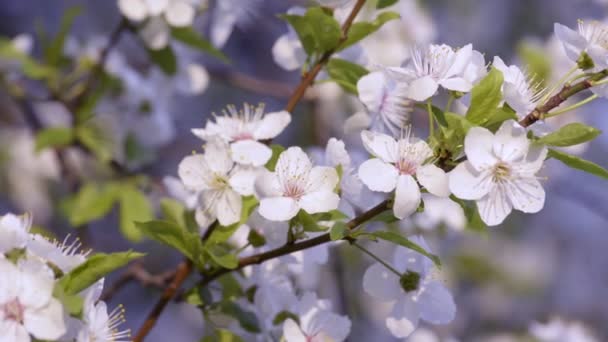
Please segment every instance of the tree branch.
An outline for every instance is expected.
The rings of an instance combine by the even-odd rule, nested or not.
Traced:
[[[125,286],[131,282],[136,281],[140,283],[144,287],[155,287],[160,289],[164,289],[168,282],[175,277],[175,270],[170,270],[157,274],[152,274],[145,269],[142,262],[136,262],[127,268],[127,269],[112,285],[106,288],[100,299],[103,301],[109,301]]]

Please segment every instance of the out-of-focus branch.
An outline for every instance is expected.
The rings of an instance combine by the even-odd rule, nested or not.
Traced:
[[[160,289],[164,289],[170,280],[174,278],[175,274],[175,270],[172,269],[158,274],[153,274],[146,270],[142,262],[135,262],[125,270],[125,272],[112,284],[108,286],[100,298],[100,300],[107,301],[111,300],[122,288],[132,282],[137,282],[144,287],[155,287]]]

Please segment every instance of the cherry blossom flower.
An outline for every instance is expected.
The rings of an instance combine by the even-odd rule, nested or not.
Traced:
[[[28,214],[21,216],[14,215],[9,213],[0,217],[0,255],[9,252],[14,249],[20,249],[25,247],[27,242],[32,220],[31,216]]]
[[[465,139],[464,145],[467,161],[460,164],[449,173],[449,183],[451,191],[459,198],[476,201],[482,220],[489,225],[499,225],[513,209],[519,210],[526,213],[535,213],[541,210],[544,205],[545,193],[536,175],[541,168],[547,153],[547,148],[543,146],[532,145],[526,136],[526,130],[511,119],[504,122],[495,134],[482,127],[474,127],[469,130]]]
[[[216,116],[215,122],[209,120],[204,128],[192,129],[193,134],[206,141],[218,138],[229,144],[232,157],[235,162],[245,165],[262,166],[272,157],[272,150],[265,144],[260,141],[272,139],[279,135],[291,121],[291,116],[288,112],[284,111],[269,113],[264,114],[264,106],[260,105],[256,107],[246,104],[240,112],[233,106],[228,106],[223,112],[224,116]]]
[[[386,70],[371,73],[360,78],[357,83],[357,87],[360,101],[364,104],[367,109],[368,113],[355,114],[346,121],[345,128],[350,126],[349,130],[358,130],[369,128],[375,131],[390,133],[396,135],[403,129],[407,122],[413,109],[413,101],[407,99],[407,85],[399,82],[392,77]]]
[[[339,342],[345,340],[350,331],[351,325],[350,320],[345,316],[341,316],[331,312],[331,305],[329,301],[325,300],[318,300],[315,292],[305,292],[295,306],[293,313],[299,317],[299,323],[290,318],[285,321],[283,325],[283,336],[287,342],[315,342],[334,341]]]
[[[0,342],[31,342],[30,334],[40,340],[56,340],[66,332],[63,309],[61,303],[52,296],[54,284],[53,273],[47,266],[36,260],[22,259],[15,265],[5,259],[0,259],[0,303]]]
[[[85,261],[90,251],[81,251],[82,245],[78,239],[74,239],[72,242],[68,242],[69,237],[67,237],[61,242],[55,241],[51,241],[39,234],[30,234],[27,244],[27,252],[32,255],[43,259],[50,262],[59,268],[62,272],[67,273]]]
[[[117,342],[126,342],[130,341],[130,330],[118,330],[118,327],[125,322],[124,315],[124,310],[121,305],[108,314],[106,302],[100,301],[86,306],[83,312],[83,319],[84,327],[79,331],[76,342],[94,342],[98,341]]]
[[[591,69],[594,71],[598,71],[608,67],[608,27],[603,23],[596,21],[587,22],[580,20],[578,23],[578,30],[575,31],[559,23],[554,23],[554,30],[557,37],[562,43],[567,56],[574,62],[578,63],[585,55],[590,58],[592,62]]]
[[[541,342],[558,342],[562,341],[585,342],[598,342],[599,340],[591,334],[591,332],[584,325],[579,322],[568,322],[558,318],[554,318],[544,324],[535,321],[530,327],[530,333]]]
[[[397,140],[387,135],[375,132],[365,131],[361,134],[364,146],[375,157],[366,161],[360,165],[358,174],[362,182],[372,191],[387,192],[395,191],[395,201],[393,207],[394,215],[398,218],[402,219],[412,214],[419,206],[421,199],[420,185],[424,187],[431,193],[435,195],[445,197],[449,195],[448,179],[444,171],[428,161],[433,156],[433,152],[426,142],[410,136],[409,129],[402,138]]]
[[[521,117],[526,115],[534,110],[542,96],[546,93],[546,89],[543,88],[539,82],[535,82],[532,76],[527,75],[520,69],[514,65],[507,66],[500,57],[495,56],[493,62],[493,66],[503,73],[504,82],[503,83],[503,94],[505,102]]]
[[[413,50],[411,59],[401,68],[391,68],[389,69],[403,81],[408,84],[407,97],[416,101],[425,101],[436,93],[440,85],[447,90],[462,92],[468,92],[472,87],[472,83],[464,77],[464,73],[471,62],[473,52],[472,45],[469,44],[456,51],[448,45],[443,44],[441,45],[430,45],[425,48],[420,48]]]
[[[313,166],[311,160],[300,147],[291,147],[280,155],[274,173],[264,169],[256,179],[256,189],[261,199],[259,211],[264,218],[274,221],[286,221],[292,218],[302,209],[310,214],[325,212],[335,210],[338,206],[340,198],[334,191],[339,179],[336,169],[329,167]]]
[[[393,335],[399,338],[404,338],[411,334],[416,328],[420,319],[433,324],[447,324],[455,318],[456,308],[452,296],[440,281],[433,279],[432,272],[432,262],[423,255],[403,247],[397,247],[394,253],[392,267],[402,275],[395,274],[379,263],[372,264],[366,271],[363,278],[363,287],[366,292],[379,300],[394,303],[391,312],[385,321],[387,327]],[[427,244],[421,236],[415,236],[410,239],[429,252]]]
[[[204,154],[197,154],[185,157],[179,164],[178,173],[186,188],[199,193],[199,207],[197,211],[197,218],[201,226],[205,226],[217,217],[220,224],[226,226],[240,221],[242,203],[241,195],[253,195],[253,184],[255,180],[255,174],[252,170],[236,168],[234,163],[229,155],[228,146],[220,141],[214,141],[206,145]]]
[[[422,199],[424,203],[424,211],[413,216],[412,218],[417,227],[429,230],[437,228],[439,225],[443,224],[449,229],[456,231],[463,231],[467,222],[465,214],[463,209],[460,205],[453,201],[448,197],[439,197],[429,194],[422,194]]]

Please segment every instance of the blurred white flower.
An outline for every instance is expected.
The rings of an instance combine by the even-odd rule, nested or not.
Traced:
[[[263,0],[216,0],[211,10],[211,40],[214,45],[221,48],[226,44],[235,27],[239,26],[245,28],[258,22],[256,20],[259,15],[260,9],[263,4]]]
[[[469,130],[465,139],[464,145],[467,161],[460,164],[449,173],[449,185],[452,192],[459,198],[476,201],[482,221],[491,226],[500,224],[514,208],[527,213],[536,213],[544,207],[545,193],[536,175],[541,168],[547,154],[547,148],[543,146],[532,145],[526,135],[525,129],[512,120],[504,122],[495,134],[482,127],[474,127]]]
[[[389,270],[379,263],[375,263],[366,270],[363,279],[363,289],[378,300],[394,302],[392,310],[385,322],[387,327],[395,337],[402,338],[409,336],[416,328],[420,319],[433,324],[447,324],[455,318],[456,308],[452,296],[440,281],[433,279],[431,272],[433,267],[430,260],[418,253],[403,247],[396,247],[392,265],[396,271],[401,272],[400,276]],[[421,236],[409,238],[426,250],[430,251],[427,244]]]
[[[345,340],[350,331],[351,323],[348,318],[331,312],[331,304],[326,300],[319,300],[314,292],[305,292],[295,305],[292,312],[298,316],[299,322],[294,321],[292,318],[288,318],[283,325],[283,336],[287,342],[319,342],[332,341],[339,342]]]
[[[449,196],[448,178],[444,171],[428,161],[433,156],[433,152],[426,142],[410,136],[409,129],[403,138],[397,140],[384,134],[364,130],[361,135],[365,148],[375,157],[366,161],[360,165],[358,174],[362,182],[372,191],[387,192],[395,191],[395,201],[393,207],[394,215],[398,218],[402,219],[412,214],[419,206],[421,199],[420,185],[424,187],[431,193],[443,197]]]
[[[579,19],[578,26],[578,30],[575,31],[559,23],[554,23],[554,30],[557,37],[562,43],[565,51],[567,55],[573,62],[577,63],[583,55],[581,54],[586,54],[592,60],[593,64],[591,70],[598,71],[608,67],[608,27],[603,23],[596,21],[585,22]]]
[[[9,213],[0,217],[0,255],[9,252],[14,249],[20,249],[25,247],[27,242],[32,221],[32,215],[26,214],[19,216]]]
[[[578,322],[568,322],[558,318],[554,318],[545,324],[537,322],[533,322],[529,329],[532,336],[533,336],[541,342],[598,342],[599,340],[595,338],[589,330],[582,324]]]
[[[422,194],[422,199],[424,203],[424,211],[413,216],[413,221],[417,227],[428,230],[437,228],[439,225],[444,224],[449,229],[456,231],[463,231],[466,225],[466,217],[463,208],[457,203],[453,201],[448,197],[439,197],[429,194]]]
[[[330,167],[313,166],[311,160],[300,147],[290,147],[280,155],[276,165],[275,172],[271,172],[266,169],[262,170],[256,181],[256,190],[261,199],[259,210],[260,214],[267,219],[275,221],[286,221],[292,218],[302,209],[310,214],[325,212],[337,209],[340,198],[334,191],[339,179],[336,170]]]

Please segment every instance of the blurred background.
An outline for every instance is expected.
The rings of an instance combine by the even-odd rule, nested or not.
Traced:
[[[608,188],[604,180],[572,170],[552,160],[545,165],[547,201],[542,211],[534,216],[515,213],[501,226],[481,233],[463,228],[463,224],[433,218],[428,222],[404,222],[399,229],[424,232],[445,263],[441,277],[454,294],[458,310],[456,321],[447,326],[425,326],[443,340],[450,336],[462,341],[531,341],[529,332],[534,322],[545,323],[557,317],[578,325],[601,341],[608,341]],[[221,50],[230,58],[230,65],[202,53],[186,51],[183,57],[203,65],[208,76],[203,93],[193,95],[174,92],[169,81],[142,77],[134,85],[146,89],[145,97],[154,108],[152,114],[128,114],[118,107],[103,113],[110,131],[121,130],[120,140],[134,135],[139,147],[136,158],[125,156],[124,151],[111,151],[131,173],[147,175],[146,190],[154,201],[169,194],[162,180],[165,175],[176,175],[178,162],[202,144],[189,130],[203,125],[213,112],[219,113],[227,104],[264,103],[268,111],[280,110],[301,76],[297,71],[286,71],[274,61],[272,49],[275,42],[289,27],[276,16],[294,5],[305,5],[305,1],[273,0],[231,0],[240,16]],[[416,44],[436,42],[458,47],[470,43],[484,54],[488,64],[496,54],[508,63],[524,66],[546,80],[557,79],[564,71],[561,47],[551,38],[555,21],[575,28],[578,19],[604,21],[608,13],[607,2],[587,0],[429,0],[412,2],[393,33],[383,29],[377,42],[369,42],[363,64],[399,64],[403,59],[399,54]],[[25,104],[12,98],[8,89],[0,89],[0,212],[32,211],[36,226],[60,238],[68,234],[79,236],[87,248],[107,252],[133,249],[149,253],[144,262],[149,272],[161,272],[178,264],[180,256],[150,241],[130,242],[118,231],[119,209],[114,207],[108,215],[75,229],[62,212],[60,203],[71,194],[71,178],[52,151],[34,152],[34,124],[51,125],[63,122],[66,108],[46,99]],[[0,0],[0,35],[10,38],[26,33],[34,37],[32,56],[40,55],[39,32],[56,33],[67,8],[82,6],[65,47],[75,55],[84,54],[101,35],[107,37],[121,20],[116,1]],[[393,341],[382,320],[387,309],[362,292],[361,279],[366,266],[372,262],[344,246],[333,248],[328,263],[315,269],[317,281],[302,285],[319,289],[320,297],[331,297],[337,311],[348,314],[354,325],[348,341]],[[335,136],[352,143],[354,154],[362,154],[356,135],[344,135],[344,120],[362,108],[357,99],[327,82],[311,90],[293,113],[294,121],[276,141],[283,144],[322,148],[330,137]],[[201,313],[184,303],[171,303],[148,341],[197,341],[206,329]],[[158,297],[159,291],[131,283],[110,300],[111,307],[121,303],[126,307],[126,326],[136,330]],[[136,34],[125,34],[115,48],[133,69],[140,71],[151,69]],[[598,100],[559,121],[578,119],[604,131],[608,130],[607,101]],[[573,152],[608,168],[608,137],[604,134],[587,146],[577,146]],[[89,169],[82,160],[70,167],[83,179],[108,177],[103,171]],[[213,24],[212,11],[197,20],[196,29],[208,36]],[[412,123],[420,136],[425,134],[426,116],[413,114]],[[369,247],[387,258],[392,254],[381,246]],[[66,151],[67,164],[77,157]],[[108,285],[121,274],[108,278]],[[554,341],[584,341],[563,339]]]

